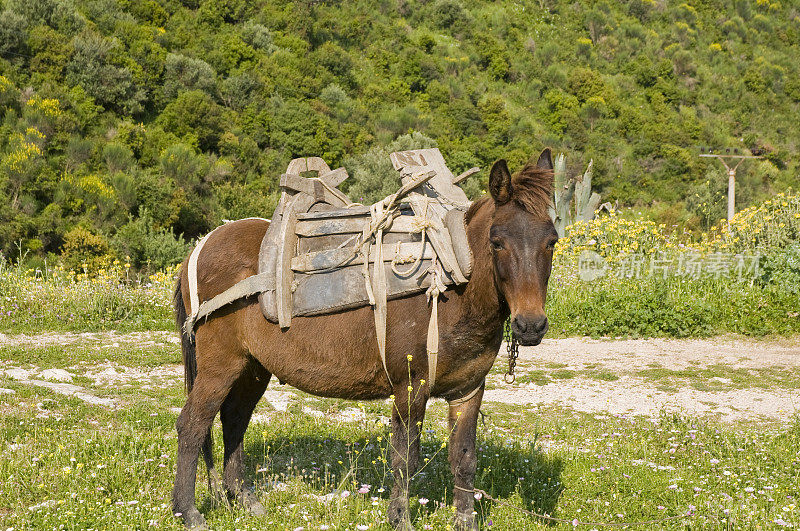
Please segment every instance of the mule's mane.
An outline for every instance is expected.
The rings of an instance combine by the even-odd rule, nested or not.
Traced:
[[[552,169],[544,169],[538,168],[529,163],[525,168],[512,176],[512,199],[528,212],[542,219],[549,217],[548,209],[552,204],[554,174]]]
[[[511,177],[512,193],[511,199],[528,212],[541,219],[549,218],[548,208],[552,205],[553,183],[553,170],[537,168],[534,164],[529,164]],[[473,203],[466,213],[465,220],[468,222],[481,206],[492,198],[488,194]]]

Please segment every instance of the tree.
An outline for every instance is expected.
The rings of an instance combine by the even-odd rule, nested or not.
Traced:
[[[209,64],[202,60],[196,59],[173,53],[169,53],[166,59],[163,90],[163,97],[165,101],[173,100],[181,91],[199,90],[212,95],[216,92],[216,74]]]
[[[591,96],[585,102],[582,109],[586,116],[590,124],[590,130],[593,131],[596,120],[604,116],[607,110],[606,101],[600,96]]]
[[[156,122],[163,127],[165,131],[173,133],[191,144],[196,144],[201,150],[211,150],[215,148],[220,137],[225,128],[226,120],[224,109],[217,104],[213,100],[207,93],[197,90],[181,92],[176,99],[167,105]]]
[[[0,12],[0,56],[8,56],[14,54],[22,54],[25,50],[25,42],[27,38],[27,22],[23,16],[8,9]]]
[[[75,51],[67,69],[67,83],[79,85],[103,105],[120,111],[125,114],[139,113],[143,108],[142,103],[145,98],[145,90],[135,85],[131,72],[128,68],[116,64],[115,57],[118,53],[118,42],[114,39],[107,39],[96,33],[89,31],[78,36],[72,41]]]

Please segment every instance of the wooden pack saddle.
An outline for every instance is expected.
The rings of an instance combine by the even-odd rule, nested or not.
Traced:
[[[385,301],[435,288],[437,295],[449,286],[466,282],[470,275],[472,258],[467,240],[464,216],[470,202],[455,182],[478,170],[473,169],[455,178],[447,167],[439,150],[434,148],[391,153],[390,157],[394,167],[401,175],[402,187],[397,193],[371,206],[354,203],[336,187],[348,177],[344,168],[333,170],[319,157],[292,160],[281,179],[282,195],[262,242],[259,257],[259,276],[274,281],[274,288],[259,293],[260,306],[265,318],[289,328],[292,316],[308,316],[334,312],[372,304],[385,313]],[[306,177],[311,172],[317,173],[315,177]]]

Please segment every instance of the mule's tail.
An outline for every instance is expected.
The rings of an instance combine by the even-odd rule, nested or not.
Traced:
[[[176,326],[180,334],[181,340],[182,360],[183,358],[185,386],[187,393],[192,390],[197,373],[196,350],[196,346],[190,331],[185,330],[185,325],[187,317],[187,312],[183,301],[181,276],[179,273],[174,292],[173,302]]]
[[[192,333],[185,329],[187,314],[182,295],[181,275],[179,274],[176,284],[173,299],[174,310],[176,326],[181,336],[181,346],[184,369],[185,386],[187,393],[191,392],[197,375],[196,346]],[[201,447],[201,452],[209,472],[209,486],[212,492],[221,492],[221,480],[218,473],[214,470],[213,455],[212,451],[213,443],[210,428]]]

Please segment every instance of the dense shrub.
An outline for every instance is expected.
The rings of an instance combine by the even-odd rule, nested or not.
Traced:
[[[151,270],[160,270],[181,262],[188,252],[190,245],[174,234],[171,229],[163,228],[155,228],[153,220],[147,211],[143,209],[138,218],[131,217],[126,225],[120,228],[113,238],[113,244],[119,256],[129,257],[131,264],[135,267],[141,268],[145,267]]]
[[[85,228],[78,226],[67,232],[64,236],[64,241],[61,251],[61,259],[66,269],[73,271],[94,275],[101,269],[108,267],[114,259],[109,253],[110,249],[108,241],[101,235],[96,234]]]

